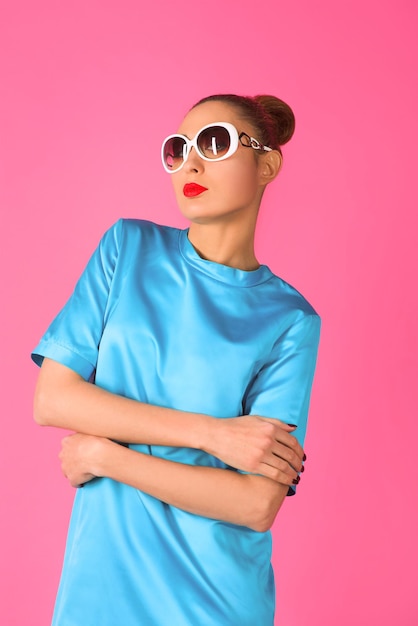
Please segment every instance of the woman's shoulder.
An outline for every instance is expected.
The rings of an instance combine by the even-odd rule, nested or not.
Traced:
[[[272,272],[271,280],[269,281],[270,293],[270,297],[282,306],[286,306],[290,310],[300,311],[301,316],[309,315],[318,316],[318,314],[312,305],[304,295],[296,288],[291,284],[276,274]]]
[[[148,220],[132,218],[119,218],[104,234],[101,241],[102,246],[106,246],[116,247],[119,253],[131,249],[135,249],[139,246],[143,248],[148,245],[153,246],[164,245],[164,242],[174,241],[178,236],[180,229],[174,227],[162,225]]]
[[[121,218],[113,224],[110,230],[118,231],[122,234],[127,234],[133,236],[152,236],[158,234],[174,234],[179,232],[179,228],[159,224],[149,220],[133,218]]]

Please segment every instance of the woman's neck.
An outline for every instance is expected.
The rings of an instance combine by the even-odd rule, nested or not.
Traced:
[[[240,229],[235,223],[230,225],[223,223],[200,224],[195,222],[190,225],[188,238],[200,256],[204,259],[238,269],[249,271],[255,270],[260,266],[255,255],[254,246],[255,224],[251,227],[246,226]]]

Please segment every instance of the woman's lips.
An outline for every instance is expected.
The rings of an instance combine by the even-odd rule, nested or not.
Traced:
[[[183,192],[186,197],[194,197],[199,195],[208,189],[196,183],[187,183],[189,184],[185,184],[183,188]]]

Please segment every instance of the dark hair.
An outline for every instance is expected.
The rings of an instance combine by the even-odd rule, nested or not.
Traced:
[[[253,97],[241,96],[233,94],[219,94],[206,97],[197,102],[192,108],[194,108],[204,103],[212,101],[217,101],[224,102],[236,108],[239,112],[241,117],[252,124],[259,134],[256,138],[263,144],[272,148],[280,151],[280,147],[289,141],[294,133],[295,125],[295,118],[292,110],[285,102],[274,96],[268,95],[258,95]]]

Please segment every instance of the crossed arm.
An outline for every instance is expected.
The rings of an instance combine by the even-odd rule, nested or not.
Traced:
[[[78,433],[64,438],[60,457],[63,471],[74,487],[95,477],[107,477],[133,486],[165,502],[195,514],[245,526],[261,532],[270,528],[288,491],[302,469],[303,451],[295,437],[290,434],[293,429],[277,420],[253,416],[218,419],[204,414],[184,412],[150,405],[116,395],[89,383],[72,370],[50,359],[44,359],[35,393],[34,414],[37,424],[66,428]],[[252,474],[241,474],[231,470],[199,466],[190,466],[143,454],[120,445],[111,440],[122,442],[197,448],[215,456],[228,465]]]

